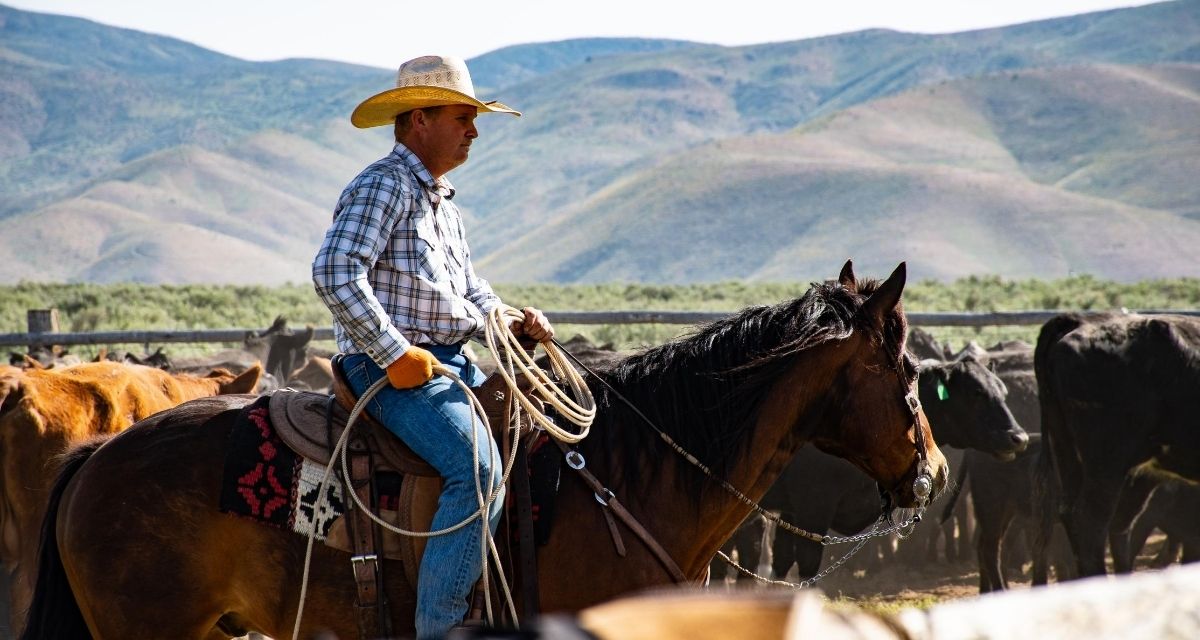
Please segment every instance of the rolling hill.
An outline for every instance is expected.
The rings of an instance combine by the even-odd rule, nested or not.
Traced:
[[[1119,279],[1195,274],[1200,195],[1194,179],[1200,154],[1200,0],[1177,1],[980,31],[930,36],[875,30],[808,40],[733,48],[665,40],[595,39],[511,46],[469,61],[480,95],[502,99],[525,112],[523,118],[483,117],[471,162],[454,173],[480,272],[494,281],[698,281],[720,279],[806,279],[826,274],[848,256],[878,272],[905,258],[917,276],[948,278],[974,273],[1051,277],[1082,271]],[[388,86],[391,71],[315,60],[246,62],[168,38],[0,6],[0,194],[0,280],[278,283],[308,279],[308,265],[341,187],[364,165],[388,151],[390,131],[354,131],[345,117],[358,100]]]
[[[625,173],[605,188],[542,222],[540,229],[513,239],[478,262],[477,268],[497,280],[602,281],[614,280],[683,282],[721,280],[733,272],[750,279],[787,280],[825,272],[849,255],[868,272],[885,272],[903,259],[917,277],[951,278],[971,273],[1001,273],[1016,278],[1087,273],[1118,279],[1200,273],[1200,217],[1195,216],[1200,190],[1187,176],[1200,173],[1200,64],[1141,66],[1096,65],[1001,74],[920,88],[841,111],[788,132],[727,138],[658,159],[652,166]]]

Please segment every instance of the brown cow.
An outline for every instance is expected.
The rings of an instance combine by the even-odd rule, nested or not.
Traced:
[[[316,356],[308,356],[303,365],[297,368],[288,375],[286,382],[287,386],[295,389],[308,390],[325,393],[330,392],[333,382],[331,359],[326,357]]]
[[[0,611],[11,603],[9,615],[0,615],[0,637],[15,637],[2,628],[12,619],[16,624],[28,604],[36,568],[35,560],[44,506],[55,472],[55,457],[69,445],[98,434],[119,432],[138,420],[191,399],[219,394],[252,392],[262,371],[258,365],[237,376],[218,368],[205,377],[183,374],[173,374],[151,367],[106,361],[42,370],[0,367],[0,474],[0,559],[8,573],[0,583],[11,582],[10,598],[0,603]]]

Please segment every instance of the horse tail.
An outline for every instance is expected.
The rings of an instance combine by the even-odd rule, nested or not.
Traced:
[[[38,569],[32,599],[20,640],[49,640],[57,638],[88,639],[92,638],[77,602],[69,585],[57,544],[57,515],[65,490],[80,468],[107,438],[91,440],[71,449],[60,458],[61,466],[56,480],[51,491],[42,525],[42,532],[38,556]]]
[[[954,487],[940,518],[939,523],[944,524],[953,514],[957,502],[961,494],[968,477],[967,457],[964,456],[957,474]]]

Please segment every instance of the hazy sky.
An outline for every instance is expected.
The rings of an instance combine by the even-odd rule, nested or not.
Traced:
[[[923,33],[942,33],[1005,25],[1121,7],[1149,4],[1135,0],[841,0],[818,2],[799,0],[601,0],[586,2],[567,0],[393,0],[386,2],[333,0],[0,0],[16,8],[84,17],[107,24],[176,37],[224,53],[251,60],[271,60],[293,57],[322,58],[390,68],[409,58],[429,53],[442,53],[469,58],[507,45],[598,36],[628,36],[677,39],[731,45],[793,40],[877,27]]]

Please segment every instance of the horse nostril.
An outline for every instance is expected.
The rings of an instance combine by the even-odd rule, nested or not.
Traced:
[[[1011,440],[1018,450],[1023,450],[1028,445],[1029,437],[1027,433],[1023,431],[1011,431],[1010,436]]]

